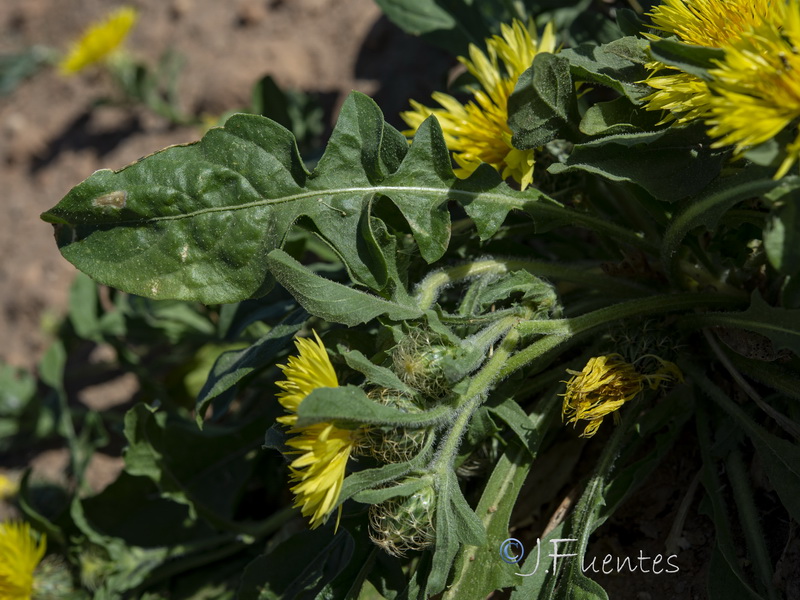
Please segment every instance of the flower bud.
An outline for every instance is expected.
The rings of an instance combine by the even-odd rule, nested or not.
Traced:
[[[370,456],[384,463],[391,463],[404,462],[413,458],[423,447],[429,433],[429,429],[416,429],[401,427],[389,427],[372,426],[364,428],[357,450],[362,455]],[[368,391],[368,396],[380,403],[397,409],[406,413],[418,413],[422,410],[411,397],[398,391],[381,388]]]
[[[370,507],[369,513],[370,521],[370,537],[375,544],[391,555],[401,557],[408,551],[418,551],[432,545],[435,541],[434,520],[436,497],[435,491],[431,484],[427,484],[412,495],[405,497],[395,497]]]
[[[451,386],[445,375],[444,368],[446,359],[455,356],[456,349],[446,345],[443,340],[436,336],[414,332],[402,340],[395,348],[392,355],[394,370],[404,383],[417,390],[425,396],[438,399],[446,395],[450,390]]]

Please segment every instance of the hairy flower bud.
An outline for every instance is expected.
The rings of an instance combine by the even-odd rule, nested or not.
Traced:
[[[429,433],[429,429],[414,429],[402,427],[389,427],[372,426],[365,427],[356,450],[359,454],[372,457],[384,463],[394,463],[407,461],[414,457],[422,448]],[[418,413],[422,410],[411,397],[398,391],[381,388],[377,388],[369,391],[368,396],[380,403],[407,413]]]
[[[394,370],[404,383],[417,390],[425,396],[433,398],[441,398],[449,392],[450,386],[444,372],[445,359],[455,355],[456,349],[448,346],[436,336],[418,332],[412,332],[397,345],[392,354]]]
[[[435,491],[431,485],[426,485],[408,497],[395,497],[370,507],[369,513],[370,521],[370,537],[374,543],[390,555],[403,557],[407,551],[419,551],[435,543],[434,519],[436,498]]]

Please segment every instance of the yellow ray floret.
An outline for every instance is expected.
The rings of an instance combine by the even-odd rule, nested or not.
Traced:
[[[636,397],[646,385],[655,390],[662,385],[683,379],[681,372],[675,364],[651,355],[645,356],[655,360],[659,367],[655,372],[648,374],[639,373],[634,365],[625,361],[618,353],[590,358],[582,371],[566,370],[573,376],[567,383],[562,408],[562,418],[568,423],[577,424],[579,420],[589,421],[580,437],[592,437],[597,431],[605,416],[613,413],[615,420],[619,418],[617,412],[623,405]]]
[[[683,43],[714,48],[726,48],[736,43],[746,34],[766,21],[778,23],[782,21],[785,11],[785,1],[779,0],[664,0],[663,4],[656,7],[649,13],[655,29],[677,36]],[[645,98],[647,110],[666,110],[670,112],[662,122],[677,118],[678,122],[684,122],[708,115],[711,105],[711,93],[706,82],[697,76],[688,74],[655,61],[646,65],[652,74],[645,82],[657,91]],[[650,40],[659,40],[659,36],[652,34],[645,34]]]
[[[446,143],[458,165],[454,173],[459,177],[467,177],[482,163],[489,163],[505,178],[512,177],[524,189],[533,182],[534,150],[517,150],[511,143],[512,133],[508,125],[508,100],[521,74],[530,67],[535,56],[541,52],[555,53],[556,45],[552,25],[548,24],[540,40],[536,39],[521,22],[515,20],[512,25],[502,24],[500,35],[487,40],[487,53],[482,52],[476,45],[470,45],[469,58],[458,57],[480,84],[480,89],[474,92],[472,100],[464,104],[444,93],[434,93],[432,97],[442,108],[429,108],[415,101],[410,102],[413,109],[400,115],[411,128],[404,134],[412,136],[427,117],[434,115],[441,125]]]
[[[719,138],[712,146],[734,145],[737,153],[743,152],[747,147],[761,144],[772,139],[800,118],[800,23],[800,2],[791,0],[785,20],[781,24],[765,23],[726,51],[725,59],[719,63],[719,67],[708,72],[713,78],[709,86],[714,94],[707,123],[711,126],[709,136]],[[796,133],[793,141],[786,145],[787,155],[774,177],[781,178],[800,157],[800,133]]]
[[[684,43],[707,47],[722,48],[729,45],[750,30],[767,20],[778,22],[782,20],[785,8],[785,0],[664,0],[662,4],[654,8],[648,15],[652,20],[654,28],[676,36]],[[646,34],[650,39],[657,40],[659,36]]]
[[[32,534],[28,523],[12,522],[0,523],[0,599],[5,600],[30,600],[33,591],[34,579],[33,575],[34,571],[44,555],[46,547],[46,541],[44,535],[37,541]]]
[[[336,505],[342,488],[348,458],[358,442],[359,432],[338,427],[331,423],[321,423],[305,426],[297,426],[297,412],[302,401],[315,389],[338,386],[338,380],[325,348],[315,331],[313,339],[296,339],[298,355],[289,357],[288,365],[281,367],[286,380],[276,383],[283,391],[276,396],[288,413],[277,420],[288,426],[291,437],[286,444],[291,450],[287,453],[294,457],[290,467],[293,492],[296,496],[295,506],[300,507],[303,515],[310,518],[312,528],[317,528]]]
[[[93,64],[103,61],[123,43],[137,19],[137,13],[135,9],[128,7],[123,7],[111,13],[104,20],[90,26],[78,41],[74,43],[66,55],[59,64],[60,71],[65,75],[74,74]]]

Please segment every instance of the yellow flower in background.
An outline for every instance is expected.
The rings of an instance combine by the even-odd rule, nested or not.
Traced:
[[[778,0],[664,0],[663,4],[656,7],[648,15],[652,19],[654,28],[676,36],[684,43],[713,48],[725,48],[738,42],[745,34],[766,21],[781,22],[786,2]],[[645,65],[652,73],[645,82],[657,91],[645,98],[647,110],[666,110],[670,113],[660,122],[664,123],[676,119],[680,123],[706,116],[711,108],[712,95],[706,82],[698,77],[655,61]],[[645,34],[650,40],[659,40],[659,36],[652,34]]]
[[[292,483],[296,484],[291,489],[296,496],[295,507],[302,507],[302,514],[310,519],[312,529],[322,524],[325,518],[334,508],[341,492],[347,460],[358,442],[358,431],[339,428],[331,423],[319,423],[307,426],[297,426],[297,412],[302,401],[315,389],[329,387],[338,387],[338,381],[325,348],[315,331],[314,340],[298,338],[295,342],[299,355],[289,357],[288,365],[281,367],[286,380],[276,383],[283,391],[276,396],[289,414],[278,418],[279,422],[290,427],[288,432],[293,436],[286,442],[293,455],[298,455],[290,465]]]
[[[800,5],[796,0],[792,0],[785,18],[780,24],[766,23],[741,40],[737,45],[726,50],[725,60],[719,63],[719,67],[708,71],[713,78],[709,85],[714,94],[707,122],[711,127],[708,134],[719,139],[712,146],[734,145],[737,155],[748,147],[761,144],[770,140],[792,124],[800,115]],[[800,133],[796,133],[793,141],[786,146],[787,155],[775,175],[776,179],[782,177],[800,157]]]
[[[0,599],[5,600],[30,600],[33,588],[34,579],[33,575],[34,571],[44,555],[46,548],[46,541],[44,535],[37,541],[32,534],[28,523],[12,522],[2,522],[0,526]]]
[[[10,479],[6,476],[0,473],[0,500],[2,500],[16,496],[19,490],[19,486],[18,483]]]
[[[446,144],[458,166],[455,170],[457,177],[466,178],[483,162],[490,164],[505,178],[512,177],[524,190],[533,182],[534,150],[517,150],[511,143],[512,134],[508,124],[508,100],[521,74],[530,67],[535,56],[541,52],[555,53],[556,42],[551,23],[546,26],[541,40],[537,40],[520,21],[515,20],[511,26],[502,24],[501,35],[487,40],[487,54],[474,45],[470,45],[469,58],[459,57],[460,61],[479,82],[481,89],[474,92],[472,100],[464,104],[447,94],[436,92],[431,97],[443,108],[429,108],[415,101],[410,102],[413,110],[401,113],[401,117],[411,128],[405,134],[411,137],[428,116],[435,115],[442,128]]]
[[[660,367],[654,372],[649,374],[639,373],[633,364],[626,362],[620,354],[611,354],[590,358],[582,371],[567,370],[573,377],[567,382],[562,408],[562,419],[574,425],[580,420],[589,421],[580,437],[592,437],[597,431],[605,416],[613,413],[616,422],[619,418],[617,411],[627,402],[634,399],[647,385],[654,390],[664,384],[683,380],[682,374],[675,364],[652,355],[646,355],[641,358],[653,358]]]
[[[109,14],[105,19],[90,26],[78,41],[74,43],[67,54],[58,65],[63,75],[72,75],[93,64],[103,61],[123,43],[137,19],[137,11],[130,7],[123,7]]]

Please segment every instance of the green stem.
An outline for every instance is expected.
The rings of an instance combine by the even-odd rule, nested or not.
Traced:
[[[641,294],[649,289],[631,281],[607,276],[587,269],[564,264],[518,259],[482,259],[430,273],[418,285],[415,292],[416,303],[424,311],[432,306],[445,286],[472,277],[491,275],[502,275],[519,270],[525,270],[538,276],[585,284],[589,287],[619,292],[622,287],[628,292]],[[598,268],[594,264],[591,268]]]
[[[466,391],[462,396],[457,409],[459,413],[450,428],[443,437],[429,470],[433,472],[443,472],[451,468],[459,447],[463,435],[474,413],[486,398],[489,390],[498,379],[503,366],[511,355],[519,339],[519,334],[515,329],[511,329],[487,363],[470,381]]]
[[[622,422],[616,427],[607,442],[603,445],[603,449],[595,468],[575,509],[571,531],[578,542],[577,551],[578,558],[582,558],[587,550],[589,539],[592,533],[600,523],[596,523],[598,509],[602,507],[601,499],[616,460],[628,435],[630,428],[635,422],[639,413],[635,409],[630,408],[623,412]],[[570,565],[581,564],[579,561],[569,563]]]
[[[687,293],[643,298],[619,303],[576,317],[562,319],[526,321],[520,324],[517,328],[521,335],[544,334],[549,336],[538,340],[516,354],[507,361],[501,373],[501,377],[505,377],[514,371],[525,366],[545,353],[570,340],[593,329],[618,321],[647,315],[679,311],[706,306],[738,304],[740,300],[719,294],[703,293],[691,294]]]

